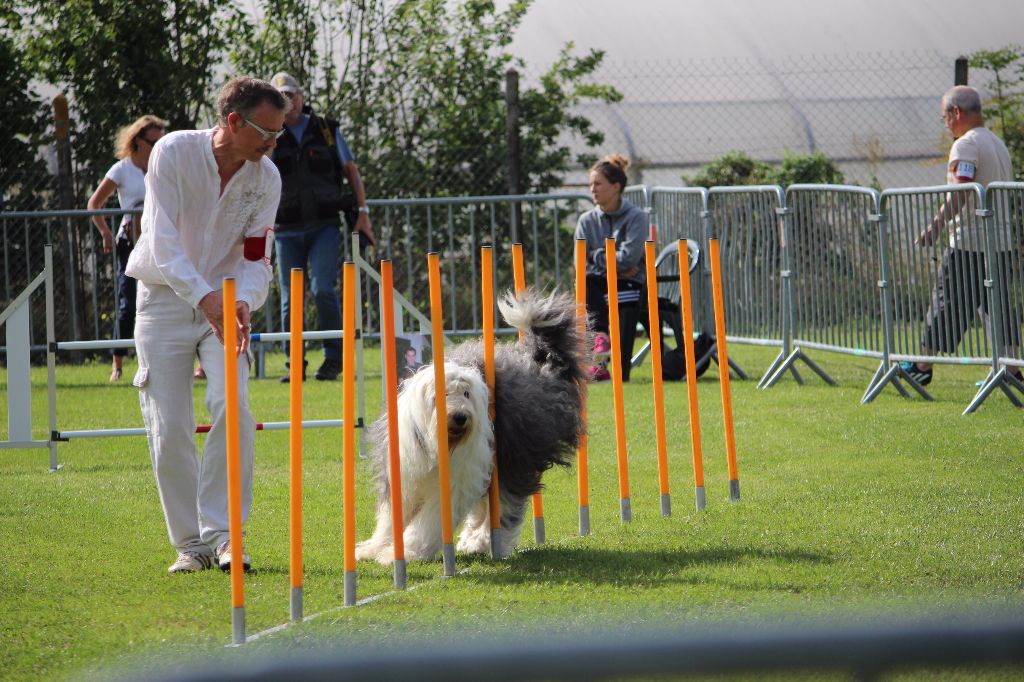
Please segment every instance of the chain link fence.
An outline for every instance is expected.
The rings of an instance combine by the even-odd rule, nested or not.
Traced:
[[[630,182],[674,186],[709,162],[737,149],[756,160],[778,164],[787,152],[803,154],[819,151],[840,166],[849,184],[901,187],[938,184],[944,181],[944,161],[952,140],[939,117],[939,97],[953,85],[956,54],[910,52],[906,53],[790,56],[777,59],[715,59],[681,62],[604,63],[594,75],[595,82],[613,85],[624,94],[621,103],[587,103],[577,109],[606,134],[602,151],[626,153],[633,161]],[[971,71],[971,83],[978,88],[990,79],[987,72]],[[586,184],[585,169],[576,169],[566,181],[570,184]]]
[[[787,152],[802,153],[819,150],[842,167],[848,183],[881,187],[933,185],[943,182],[945,156],[950,140],[938,115],[938,98],[952,84],[955,56],[924,51],[917,53],[790,57],[777,60],[716,60],[602,65],[593,81],[613,85],[623,93],[623,101],[613,104],[580,104],[573,113],[588,117],[606,136],[601,149],[586,148],[581,140],[568,137],[562,141],[573,153],[626,152],[633,160],[630,182],[676,187],[702,165],[736,148],[759,160],[778,162]],[[42,267],[42,244],[52,242],[59,257],[55,274],[61,285],[62,339],[109,338],[114,332],[113,257],[104,255],[88,217],[35,219],[9,218],[1,220],[0,307],[10,301]],[[85,208],[86,201],[115,158],[98,161],[76,147],[76,113],[71,103],[71,166],[59,182],[58,155],[54,144],[41,144],[39,158],[24,163],[0,162],[0,195],[6,212]],[[394,196],[444,196],[452,193],[446,179],[463,188],[469,178],[482,187],[494,187],[496,177],[506,184],[509,167],[497,167],[494,154],[479,154],[479,145],[507,145],[507,140],[482,140],[474,147],[450,148],[415,172],[395,179],[396,159],[371,157],[358,148],[354,150],[371,198],[383,202]],[[453,226],[437,234],[437,245],[461,254],[473,240],[467,236],[472,214],[480,224],[496,224],[505,244],[512,238],[511,217],[490,215],[491,207],[434,207],[453,215],[428,214],[422,204],[399,218],[398,206],[373,214],[383,243],[379,254],[405,252],[402,239],[429,246],[435,219]],[[533,221],[561,223],[560,235],[571,229],[576,217],[523,207],[516,229],[531,228]],[[562,191],[577,192],[586,185],[586,167],[569,171]],[[53,140],[52,113],[43,110],[51,130],[30,133],[43,142]],[[281,326],[276,308],[264,314],[267,332]],[[537,69],[522,75],[525,84],[543,72]],[[985,83],[988,75],[974,71],[971,80]],[[451,309],[457,320],[465,315],[457,305]],[[543,263],[528,266],[544,271]]]

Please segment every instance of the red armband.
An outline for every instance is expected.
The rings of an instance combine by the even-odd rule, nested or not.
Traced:
[[[262,260],[269,265],[272,249],[274,230],[271,228],[267,228],[262,236],[245,237],[244,242],[244,259],[251,261],[257,261]]]

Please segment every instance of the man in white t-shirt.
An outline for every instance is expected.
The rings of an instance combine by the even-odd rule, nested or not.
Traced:
[[[932,291],[932,300],[926,315],[922,347],[922,354],[933,355],[938,352],[955,353],[966,330],[979,308],[986,317],[989,311],[984,279],[993,276],[986,272],[984,220],[961,220],[962,194],[950,194],[929,226],[918,236],[917,243],[922,246],[931,246],[944,228],[949,229],[949,247],[939,272],[940,284]],[[944,123],[955,138],[947,165],[947,184],[976,183],[986,186],[994,181],[1013,181],[1012,159],[1003,141],[985,127],[980,96],[976,90],[968,86],[956,86],[943,95],[941,102]],[[1010,337],[1004,340],[1013,354],[1019,345],[1019,317],[1010,297],[1003,295],[1002,315]],[[1004,259],[1003,272],[1009,272],[1009,261],[1013,254],[1008,219],[996,219],[995,242],[999,258]],[[931,363],[903,362],[901,367],[922,386],[931,382],[933,371]],[[1013,376],[1020,378],[1019,370]]]
[[[234,78],[223,87],[217,105],[219,124],[215,129],[178,131],[161,138],[150,158],[141,236],[129,260],[127,273],[139,281],[135,336],[139,365],[133,384],[138,387],[154,471],[170,539],[179,556],[168,572],[190,572],[210,568],[215,561],[226,571],[234,558],[228,539],[228,524],[222,282],[227,275],[236,278],[238,334],[238,377],[243,524],[252,507],[255,422],[248,405],[250,314],[264,303],[272,276],[269,254],[281,185],[278,171],[267,156],[284,130],[284,118],[290,104],[271,84],[253,78]],[[193,361],[197,353],[208,377],[205,403],[212,419],[201,462],[197,457],[192,393]],[[249,558],[243,553],[239,559],[248,570]]]

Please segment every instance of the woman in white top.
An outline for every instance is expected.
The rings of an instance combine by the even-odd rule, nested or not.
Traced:
[[[115,139],[115,155],[120,160],[110,168],[88,202],[89,210],[102,209],[116,190],[121,209],[141,209],[145,195],[145,175],[153,146],[164,134],[167,122],[153,115],[147,115],[120,129]],[[104,253],[109,254],[116,249],[117,261],[117,293],[119,339],[133,338],[135,317],[136,280],[124,274],[127,260],[139,235],[140,216],[126,214],[121,218],[116,236],[112,231],[105,216],[93,216],[92,221],[102,236]],[[110,382],[121,380],[123,359],[127,349],[113,349],[113,363]]]

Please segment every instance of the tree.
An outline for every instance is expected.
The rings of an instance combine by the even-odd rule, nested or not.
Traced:
[[[112,140],[118,128],[147,113],[168,119],[171,129],[194,128],[202,113],[209,110],[216,69],[221,63],[229,38],[225,28],[238,9],[220,3],[197,0],[69,0],[58,4],[42,0],[23,0],[18,9],[24,20],[21,32],[27,63],[38,78],[66,91],[72,104],[72,143],[77,170],[77,197],[81,202],[113,160]]]
[[[993,98],[986,103],[983,110],[987,121],[997,133],[1001,135],[1011,155],[1016,181],[1024,181],[1024,86],[1024,45],[1015,45],[996,50],[981,50],[970,55],[969,62],[971,67],[985,69],[992,73],[992,78],[987,84],[994,94]]]
[[[41,207],[48,192],[52,192],[52,183],[37,150],[46,142],[46,106],[31,84],[31,73],[14,38],[21,21],[17,13],[1,10],[0,18],[0,99],[4,104],[0,111],[0,130],[4,136],[2,144],[4,152],[0,157],[0,210],[29,210]]]
[[[499,12],[490,0],[464,0],[456,4],[439,0],[370,1],[334,3],[324,0],[264,0],[256,17],[238,17],[235,29],[241,40],[230,61],[237,70],[266,74],[285,69],[307,84],[308,98],[317,110],[338,116],[374,195],[378,197],[501,194],[507,191],[506,113],[504,103],[505,71],[512,66],[525,67],[506,51],[530,3],[522,0]],[[573,156],[560,139],[565,134],[582,136],[590,145],[603,140],[587,119],[570,113],[573,105],[585,99],[616,101],[621,97],[613,88],[584,83],[600,64],[604,54],[597,51],[574,57],[570,44],[534,86],[522,90],[522,153],[524,184],[528,191],[544,191],[558,185]],[[303,35],[306,48],[298,51],[294,35]],[[574,160],[586,164],[589,156]]]

